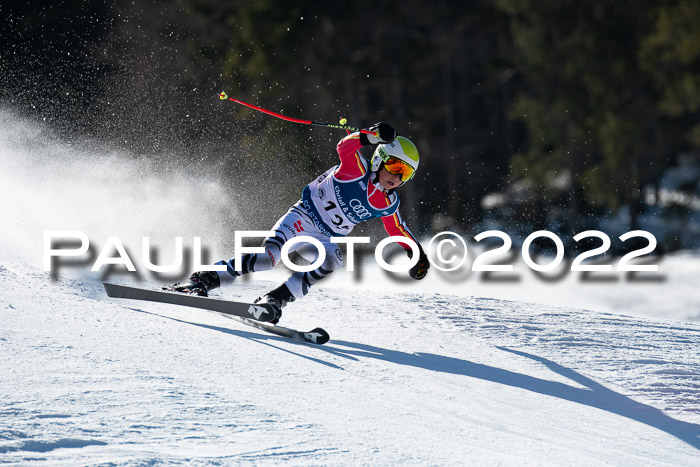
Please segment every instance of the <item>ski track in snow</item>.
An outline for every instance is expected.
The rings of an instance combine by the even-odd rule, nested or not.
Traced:
[[[323,348],[299,344],[253,329],[214,313],[160,304],[108,299],[96,277],[62,277],[57,283],[28,265],[0,264],[3,292],[0,298],[2,376],[0,383],[0,463],[29,464],[46,460],[52,465],[188,463],[199,464],[329,465],[348,464],[474,464],[699,465],[700,461],[700,323],[618,315],[489,298],[454,296],[432,293],[390,295],[385,293],[317,287],[302,301],[288,305],[281,324],[305,330],[320,325],[331,333],[331,341]],[[225,297],[255,298],[272,284],[246,281],[223,293]]]

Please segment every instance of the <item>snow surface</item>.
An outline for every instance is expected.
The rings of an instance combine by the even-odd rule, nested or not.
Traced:
[[[0,460],[24,464],[47,459],[52,465],[139,464],[170,462],[324,465],[351,464],[534,464],[697,465],[700,460],[700,323],[625,316],[486,298],[428,294],[365,293],[321,287],[285,309],[284,324],[305,329],[321,325],[331,334],[332,342],[319,348],[272,336],[215,313],[160,304],[109,299],[95,278],[63,278],[56,283],[26,265],[0,265],[3,292],[0,299],[2,374],[0,381]],[[226,297],[254,297],[273,284],[258,280],[228,289]]]
[[[444,276],[433,270],[425,281],[398,283],[367,260],[360,276],[340,270],[314,288],[307,297],[286,307],[282,324],[304,330],[322,325],[332,340],[322,348],[298,344],[246,326],[219,314],[173,306],[106,298],[99,276],[86,266],[63,268],[57,281],[41,270],[43,230],[83,230],[98,247],[110,236],[118,236],[137,257],[141,236],[150,235],[164,244],[163,264],[174,236],[200,235],[215,259],[230,252],[230,228],[249,229],[226,197],[228,184],[212,174],[184,174],[155,167],[137,157],[56,141],[45,128],[0,111],[0,193],[5,207],[0,238],[0,462],[26,465],[46,461],[51,465],[149,465],[158,463],[296,465],[414,464],[539,465],[700,465],[700,330],[697,283],[700,260],[694,251],[666,257],[659,270],[664,279],[633,283],[625,278],[585,283],[571,274],[558,281],[544,280],[516,267],[517,280],[491,282],[466,275]],[[285,272],[260,273],[220,293],[222,297],[249,300],[269,289]],[[183,217],[188,202],[204,185],[213,195],[207,210]],[[140,285],[158,287],[164,281],[146,275]],[[112,281],[138,282],[135,276],[115,276]]]
[[[95,278],[64,278],[56,283],[26,265],[2,265],[0,271],[4,290],[0,299],[2,372],[0,383],[0,451],[3,461],[22,463],[44,459],[56,464],[190,462],[274,464],[283,461],[293,464],[450,464],[464,462],[483,464],[537,464],[696,465],[700,460],[700,323],[632,317],[493,299],[432,294],[369,294],[322,287],[285,309],[284,323],[304,329],[322,325],[333,338],[325,347],[312,347],[272,336],[214,313],[158,304],[108,299]],[[225,297],[253,297],[273,284],[260,281],[231,288]]]

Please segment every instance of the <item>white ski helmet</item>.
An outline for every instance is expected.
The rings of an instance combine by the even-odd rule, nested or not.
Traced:
[[[399,135],[393,142],[378,145],[373,154],[371,161],[371,170],[376,173],[383,164],[388,163],[392,158],[397,159],[410,170],[402,171],[401,181],[405,182],[413,178],[419,164],[419,154],[417,148],[409,139]]]

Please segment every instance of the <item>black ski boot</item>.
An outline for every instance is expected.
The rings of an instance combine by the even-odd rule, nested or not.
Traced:
[[[206,297],[208,296],[208,292],[219,287],[220,285],[219,275],[214,271],[203,271],[201,272],[194,272],[190,277],[188,282],[180,284],[179,282],[164,289],[179,292]]]
[[[272,324],[278,324],[282,314],[282,309],[286,304],[294,301],[295,297],[284,283],[266,293],[263,297],[256,299],[254,303],[265,303],[271,305],[276,314],[274,319],[269,322]]]

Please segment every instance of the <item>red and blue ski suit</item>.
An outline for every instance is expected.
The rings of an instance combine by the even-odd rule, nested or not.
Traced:
[[[330,237],[346,236],[355,225],[376,217],[380,217],[389,236],[403,236],[417,241],[398,212],[399,200],[397,193],[387,191],[379,184],[377,175],[369,170],[369,162],[358,152],[362,145],[359,133],[353,133],[342,139],[336,147],[341,162],[320,175],[304,188],[301,200],[293,206],[280,218],[272,229],[274,234],[263,241],[264,253],[248,254],[241,256],[241,271],[237,271],[233,259],[216,264],[227,264],[227,271],[217,273],[222,284],[233,281],[236,277],[249,272],[269,270],[280,262],[282,245],[290,239],[299,236],[310,236],[320,241],[326,251],[326,259],[320,267],[310,272],[295,272],[285,283],[296,299],[307,294],[310,287],[333,271],[343,266],[343,256],[338,244],[330,242]],[[290,250],[296,251],[307,260],[314,262],[318,254],[316,248],[306,243],[297,243]],[[401,244],[404,248],[409,249],[408,244]]]

